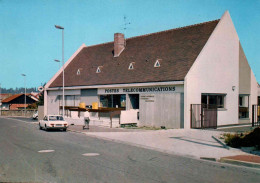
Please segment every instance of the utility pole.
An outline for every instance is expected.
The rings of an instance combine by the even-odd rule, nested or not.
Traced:
[[[25,74],[21,74],[24,78],[24,83],[25,89],[24,87],[25,91],[25,102],[24,100],[25,107],[24,105],[25,114],[24,114],[26,117],[26,75]]]
[[[1,82],[0,84],[0,117],[2,114],[2,101],[1,88]]]

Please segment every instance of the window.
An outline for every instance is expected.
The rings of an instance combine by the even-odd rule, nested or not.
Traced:
[[[225,108],[225,100],[226,94],[202,94],[201,98],[201,102],[203,105],[207,105],[204,107],[211,108],[211,107],[214,108],[214,107],[221,108]]]
[[[101,71],[101,66],[99,66],[96,71],[96,73],[100,73]]]
[[[135,63],[134,62],[130,63],[130,64],[128,68],[128,70],[133,70],[134,68],[133,64]]]
[[[239,119],[248,118],[249,118],[249,95],[239,95]]]
[[[243,97],[241,96],[239,96],[239,106],[243,106]]]
[[[130,104],[130,109],[139,109],[139,94],[129,94]]]
[[[64,120],[62,116],[49,116],[49,121],[64,121]]]
[[[77,71],[77,75],[80,75],[80,70],[82,69],[78,69]]]
[[[118,108],[125,108],[126,104],[126,95],[100,95],[100,101],[101,107]]]
[[[154,67],[160,67],[160,63],[161,59],[157,59],[154,65]]]

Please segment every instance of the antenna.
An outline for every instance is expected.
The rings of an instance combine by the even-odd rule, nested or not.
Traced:
[[[132,24],[129,22],[127,22],[127,18],[124,14],[124,24],[122,25],[124,25],[123,29],[124,31],[124,35],[128,27],[126,26]]]

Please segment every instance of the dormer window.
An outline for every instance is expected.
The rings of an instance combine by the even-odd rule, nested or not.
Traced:
[[[157,59],[154,65],[154,67],[160,67],[160,65],[161,59]]]
[[[100,73],[101,71],[101,66],[98,66],[97,71],[96,69],[96,73]]]
[[[133,70],[134,68],[134,62],[131,62],[128,68],[128,70]]]
[[[80,69],[77,70],[77,75],[80,75]]]

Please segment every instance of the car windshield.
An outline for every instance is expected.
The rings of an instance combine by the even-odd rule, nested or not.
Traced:
[[[49,120],[52,121],[63,121],[64,120],[62,116],[49,116]]]

